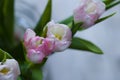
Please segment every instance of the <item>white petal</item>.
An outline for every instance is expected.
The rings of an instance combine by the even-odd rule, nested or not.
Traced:
[[[34,31],[30,29],[27,29],[24,35],[24,39],[26,43],[27,42],[33,37],[35,37],[35,35],[36,35]]]

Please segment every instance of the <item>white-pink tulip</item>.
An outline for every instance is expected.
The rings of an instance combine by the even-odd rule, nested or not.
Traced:
[[[33,30],[29,29],[27,29],[24,35],[24,44],[26,48],[27,52],[27,56],[30,61],[34,63],[41,63],[44,58],[52,53],[55,45],[55,43],[54,39],[49,38],[45,38],[38,36],[36,36],[35,32]]]
[[[60,51],[64,50],[70,46],[71,42],[72,34],[70,29],[67,25],[61,24],[57,24],[53,22],[55,21],[52,21],[48,23],[47,26],[48,27],[47,36],[49,38],[53,38],[55,41],[55,46],[54,51]]]
[[[105,10],[105,4],[100,0],[81,0],[79,7],[77,7],[74,11],[74,19],[75,23],[83,22],[84,24],[83,23],[83,28],[87,28],[93,25],[94,23],[95,25],[95,21],[102,15]]]
[[[13,59],[6,59],[6,62],[2,63],[0,63],[0,80],[17,80],[17,78],[20,74],[20,71],[19,66],[17,61]]]

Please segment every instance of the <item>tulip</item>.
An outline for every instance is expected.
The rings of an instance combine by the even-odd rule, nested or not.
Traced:
[[[42,44],[42,42],[44,38],[37,36],[36,35],[36,34],[33,30],[29,29],[27,29],[24,35],[24,43],[27,53],[27,57],[30,61],[34,63],[38,63],[42,62],[42,61],[45,56],[43,50],[44,52],[44,44]]]
[[[67,25],[61,24],[55,24],[54,21],[52,21],[48,23],[47,26],[48,27],[47,36],[49,38],[51,38],[55,40],[55,46],[54,51],[62,51],[69,47],[71,43],[71,39],[72,35],[71,37],[72,34],[70,29]]]
[[[24,35],[24,44],[26,48],[27,52],[27,56],[30,61],[34,63],[41,63],[44,58],[49,55],[53,52],[54,46],[55,44],[54,39],[49,38],[45,38],[38,36],[36,36],[35,32],[30,29],[27,29]]]
[[[74,11],[74,22],[76,23],[83,22],[84,24],[83,23],[83,28],[87,28],[95,24],[95,21],[99,19],[98,18],[102,15],[105,10],[105,5],[101,0],[97,1],[99,0],[81,0],[81,5],[80,3],[79,7],[77,7]]]
[[[41,63],[42,61],[46,56],[50,55],[53,52],[53,49],[54,49],[54,40],[53,39],[45,38],[43,39],[43,41],[41,42],[41,44],[37,45],[37,47],[36,46],[31,49],[28,49],[28,53],[27,53],[27,56],[30,61],[34,63]],[[35,41],[37,41],[35,40]],[[36,37],[35,37],[36,38]],[[33,39],[34,39],[34,38]],[[34,41],[34,40],[33,40]],[[33,44],[32,44],[33,45]],[[35,45],[36,45],[36,44]]]
[[[6,62],[2,63],[0,63],[0,80],[17,80],[17,78],[20,74],[20,71],[19,66],[17,61],[13,59],[6,59]]]

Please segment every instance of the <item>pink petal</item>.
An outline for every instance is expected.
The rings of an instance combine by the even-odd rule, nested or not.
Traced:
[[[45,56],[43,53],[44,52],[33,50],[35,49],[30,49],[29,51],[28,49],[28,53],[27,56],[30,61],[34,63],[41,63],[43,59]]]
[[[53,51],[55,47],[55,40],[51,38],[46,38],[43,40],[44,44],[45,51],[44,51],[46,56],[50,55]]]

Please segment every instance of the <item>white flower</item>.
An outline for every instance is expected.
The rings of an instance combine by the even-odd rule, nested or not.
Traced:
[[[54,23],[54,21],[52,21],[48,23],[47,26],[48,27],[47,36],[48,38],[52,38],[55,39],[55,47],[54,51],[60,51],[64,50],[70,46],[71,42],[72,34],[70,28],[66,25],[62,24]]]
[[[74,11],[74,19],[75,23],[83,22],[84,24],[83,23],[83,28],[87,28],[93,25],[98,18],[102,15],[105,10],[105,5],[102,1],[98,0],[81,0],[81,5],[80,3],[79,7],[77,7]]]
[[[6,59],[6,62],[2,63],[4,64],[0,63],[0,80],[17,80],[17,78],[20,74],[20,71],[19,66],[17,61],[13,59]]]

